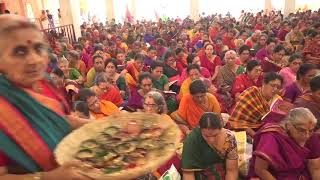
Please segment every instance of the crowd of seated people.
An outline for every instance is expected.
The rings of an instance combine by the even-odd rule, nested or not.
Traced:
[[[284,18],[280,12],[243,13],[239,20],[229,16],[213,15],[202,17],[197,21],[187,18],[180,22],[174,18],[166,21],[116,24],[114,20],[110,22],[80,25],[82,36],[75,42],[69,42],[62,38],[50,42],[49,55],[48,78],[56,87],[57,91],[66,101],[66,106],[73,111],[67,116],[74,122],[88,122],[102,119],[121,111],[155,113],[163,115],[164,120],[173,121],[177,124],[183,133],[181,141],[184,145],[182,155],[175,155],[169,162],[151,175],[160,177],[173,163],[185,180],[204,179],[236,180],[239,176],[237,142],[232,131],[246,131],[249,140],[253,142],[253,151],[248,174],[241,174],[242,178],[267,180],[272,179],[290,180],[299,179],[320,179],[320,173],[320,49],[320,10],[293,13]],[[7,166],[7,156],[0,150],[0,166]],[[272,109],[278,102],[289,106],[285,109]],[[228,114],[227,124],[222,122],[222,114]],[[9,74],[4,67],[0,66],[0,74]]]

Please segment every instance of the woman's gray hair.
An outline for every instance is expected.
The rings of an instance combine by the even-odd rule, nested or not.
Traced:
[[[160,114],[165,113],[167,113],[167,107],[166,102],[163,96],[160,92],[155,91],[152,91],[148,92],[144,97],[144,101],[147,98],[152,98],[155,102],[155,104],[157,104],[159,108],[159,112]]]
[[[316,124],[317,122],[317,120],[313,114],[309,109],[301,107],[297,108],[295,108],[289,111],[289,112],[284,122],[285,124],[290,123],[294,125],[299,124],[313,123]]]
[[[226,56],[230,54],[234,54],[236,57],[237,55],[236,51],[232,50],[228,50],[225,54],[224,58],[226,58]]]

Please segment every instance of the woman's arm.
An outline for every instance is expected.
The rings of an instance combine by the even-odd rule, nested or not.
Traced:
[[[238,159],[232,160],[227,159],[226,162],[226,180],[237,180],[238,178]]]
[[[58,168],[48,172],[44,172],[32,174],[16,175],[7,173],[7,168],[5,167],[0,167],[0,179],[3,180],[33,180],[37,179],[46,180],[59,180],[57,179],[71,180],[75,179],[80,180],[89,180],[91,179],[87,177],[82,175],[78,172],[80,171],[75,168],[80,168],[80,163],[76,161],[74,162],[67,163]]]
[[[194,172],[191,172],[183,171],[183,180],[195,180]]]
[[[91,120],[82,118],[80,118],[72,114],[71,115],[67,115],[67,119],[70,125],[75,129],[76,129],[90,122],[91,122]]]
[[[261,180],[276,180],[275,176],[274,178],[273,176],[268,170],[268,166],[269,166],[268,162],[259,157],[256,157],[255,164],[255,168],[254,166],[255,172],[258,175]]]
[[[166,83],[164,86],[164,91],[169,91],[169,83]]]
[[[320,178],[320,158],[316,158],[318,159],[312,159],[308,160],[308,168],[310,173],[312,177],[312,179],[317,180],[319,180]]]
[[[220,70],[221,66],[222,65],[219,65],[215,67],[215,71],[213,75],[212,76],[212,80],[213,82],[216,78]]]

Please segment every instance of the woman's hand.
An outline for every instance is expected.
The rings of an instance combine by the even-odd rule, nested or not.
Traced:
[[[69,115],[66,116],[70,125],[75,129],[76,129],[84,125],[85,124],[89,123],[91,121],[88,119],[80,118],[73,114]]]
[[[77,168],[80,168],[81,165],[82,164],[77,161],[72,162],[68,163],[67,163],[56,169],[49,172],[44,172],[42,175],[42,179],[45,180],[56,180],[60,179],[67,180],[88,180],[92,179],[88,177],[83,175]]]

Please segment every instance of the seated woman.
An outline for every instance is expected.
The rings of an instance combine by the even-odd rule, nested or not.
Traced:
[[[192,64],[187,67],[188,78],[182,83],[178,97],[178,98],[180,101],[183,97],[185,95],[189,93],[190,93],[190,84],[195,80],[199,80],[201,78],[200,67],[200,66],[196,64]]]
[[[249,175],[250,178],[254,178],[258,177],[261,179],[277,179],[286,180],[301,179],[312,180],[309,176],[308,169],[306,161],[308,161],[309,151],[305,146],[306,141],[310,138],[315,127],[317,119],[314,116],[307,108],[297,108],[291,110],[288,115],[281,124],[275,123],[270,123],[265,125],[258,131],[254,137],[253,150],[253,155],[250,162]]]
[[[118,64],[116,59],[112,58],[109,58],[105,63],[105,70],[107,77],[112,79],[112,84],[118,88],[123,99],[125,99],[128,94],[128,90],[125,78],[122,76],[117,72],[117,68]]]
[[[310,153],[308,163],[308,168],[312,179],[316,179],[320,177],[320,165],[319,167],[320,159],[320,150],[319,152],[320,146],[320,133],[319,128],[320,127],[316,128],[316,133],[315,131],[306,143],[305,147],[309,149],[310,151]]]
[[[225,180],[223,179],[232,180],[238,180],[238,164],[237,143],[235,137],[232,132],[228,130],[223,128],[222,122],[219,115],[211,112],[206,112],[200,117],[199,126],[193,130],[187,137],[184,141],[183,147],[182,158],[181,166],[183,171],[183,179],[188,180],[199,180],[206,179]]]
[[[54,68],[50,74],[50,77],[55,86],[58,90],[64,97],[68,102],[71,108],[71,106],[75,96],[78,92],[79,91],[79,87],[77,83],[71,81],[67,82],[65,82],[65,79],[64,74],[62,70],[58,68]]]
[[[273,102],[281,97],[277,94],[281,91],[283,80],[279,74],[272,72],[265,74],[263,84],[261,88],[256,87],[254,86],[246,90],[240,95],[238,99],[239,99],[231,113],[229,121],[233,129],[238,130],[248,130],[249,135],[253,135],[252,129],[256,130],[256,129],[260,128],[263,123],[260,119],[270,111],[270,107]]]
[[[238,70],[238,69],[240,66],[236,64],[236,57],[237,55],[235,51],[231,50],[230,50],[228,51],[227,51],[224,58],[226,63],[225,65],[221,67],[216,79],[216,86],[220,95],[224,100],[227,109],[231,108],[231,107],[233,104],[233,99],[231,96],[231,92],[232,86],[236,77]]]
[[[209,71],[212,77],[212,80],[215,80],[221,67],[222,62],[219,56],[214,54],[214,45],[209,43],[204,46],[205,51],[205,55],[201,56],[200,55],[201,66],[207,68]]]
[[[87,102],[81,101],[75,101],[73,105],[74,116],[75,115],[77,117],[85,119],[90,119],[90,112]]]
[[[195,64],[199,65],[200,67],[201,74],[204,78],[211,79],[211,75],[209,71],[209,70],[204,67],[201,67],[200,57],[195,54],[190,54],[187,58],[188,65]],[[188,77],[187,68],[185,68],[182,72],[178,82],[178,86],[179,85],[181,86],[185,79],[186,80]]]
[[[134,58],[134,59],[133,63],[130,63],[127,65],[125,77],[129,87],[131,91],[133,91],[138,88],[137,87],[138,83],[137,83],[139,75],[143,72],[145,72],[148,70],[146,66],[144,64],[144,59],[145,59],[144,55],[140,54],[137,54]]]
[[[304,107],[310,109],[310,110],[318,120],[317,124],[317,128],[320,128],[320,88],[320,76],[315,76],[315,77],[311,79],[310,83],[311,93],[307,93],[298,98],[297,99],[294,104],[298,107]]]
[[[123,104],[123,100],[121,95],[119,89],[112,84],[113,80],[106,75],[106,73],[100,73],[97,77],[96,81],[96,85],[92,86],[90,89],[98,96],[100,100],[104,100],[112,102],[114,104],[119,107],[120,106]]]
[[[235,79],[233,84],[231,92],[233,97],[235,98],[235,101],[238,101],[238,98],[241,93],[247,89],[253,86],[260,87],[262,86],[262,71],[261,66],[259,62],[255,60],[252,60],[247,63],[246,69],[246,73],[238,75]]]
[[[1,51],[0,60],[0,141],[0,179],[5,180],[39,179],[48,180],[60,179],[69,180],[75,179],[82,180],[90,180],[84,176],[76,170],[80,163],[68,163],[59,167],[55,160],[53,152],[59,142],[73,130],[71,126],[76,127],[75,121],[71,122],[69,117],[64,116],[69,113],[68,106],[64,98],[57,93],[58,92],[45,77],[45,71],[47,67],[48,59],[48,48],[43,35],[36,25],[24,17],[16,15],[0,15],[0,47]],[[82,124],[90,122],[86,120]]]
[[[83,77],[87,76],[86,75],[87,69],[85,63],[81,60],[80,59],[80,55],[77,51],[73,50],[72,50],[68,52],[67,58],[69,62],[69,67],[72,68],[76,69],[79,73],[80,72]]]
[[[237,70],[236,74],[241,74],[246,72],[246,67],[250,59],[250,50],[249,46],[245,45],[242,45],[239,49],[238,51],[239,57],[236,62],[237,66],[238,64],[239,66]]]
[[[87,102],[88,107],[90,111],[90,116],[91,116],[95,119],[100,119],[121,111],[119,109],[116,105],[109,101],[104,100],[100,100],[93,91],[88,88],[84,88],[80,90],[78,96],[78,100],[81,101]]]
[[[146,73],[141,73],[138,78],[138,87],[140,88],[133,91],[131,91],[131,95],[128,101],[128,103],[126,107],[126,110],[131,111],[143,110],[143,97],[154,88],[152,88],[153,84],[153,79],[150,73],[144,72]]]
[[[105,61],[104,57],[99,55],[95,55],[92,57],[93,61],[93,67],[88,71],[86,81],[85,86],[89,88],[93,86],[97,75],[100,73],[102,73],[104,71]]]
[[[153,83],[153,87],[161,91],[169,91],[169,81],[167,76],[163,74],[163,67],[164,67],[163,63],[158,61],[154,61],[151,66],[151,74],[154,80]]]
[[[181,72],[179,72],[177,67],[176,64],[175,54],[173,52],[169,51],[164,55],[163,59],[165,63],[165,65],[163,71],[164,75],[165,75],[169,78],[169,82],[171,82],[178,81],[180,77]],[[175,92],[179,92],[179,88],[181,88],[176,84],[178,83],[174,83],[171,87],[170,85],[170,90],[171,90]]]
[[[63,57],[58,60],[58,64],[57,65],[59,69],[63,71],[64,75],[66,80],[72,80],[78,83],[78,84],[82,84],[83,82],[83,78],[80,72],[74,68],[69,68],[69,61],[65,58]]]
[[[283,58],[285,54],[285,50],[284,46],[280,45],[277,45],[274,49],[272,55],[268,57],[266,57],[262,60],[261,61],[261,66],[263,70],[263,72],[267,73],[268,72],[279,72],[282,68],[286,66],[286,64],[283,59]]]
[[[207,88],[203,81],[199,80],[194,80],[190,85],[190,94],[186,94],[182,99],[179,106],[178,110],[176,112],[172,113],[171,117],[179,124],[184,133],[189,134],[190,130],[198,126],[200,117],[206,112],[214,112],[220,115],[221,111],[221,109],[218,101],[215,96],[207,92]]]
[[[285,88],[283,97],[286,100],[293,103],[298,97],[306,93],[310,92],[310,80],[316,75],[319,70],[318,70],[316,65],[312,64],[302,64],[299,68],[297,72],[296,79],[297,80]]]
[[[289,58],[288,66],[280,70],[279,74],[284,78],[284,88],[285,88],[290,85],[294,82],[295,82],[296,78],[297,71],[298,71],[300,67],[303,62],[302,56],[298,54],[292,54]]]

